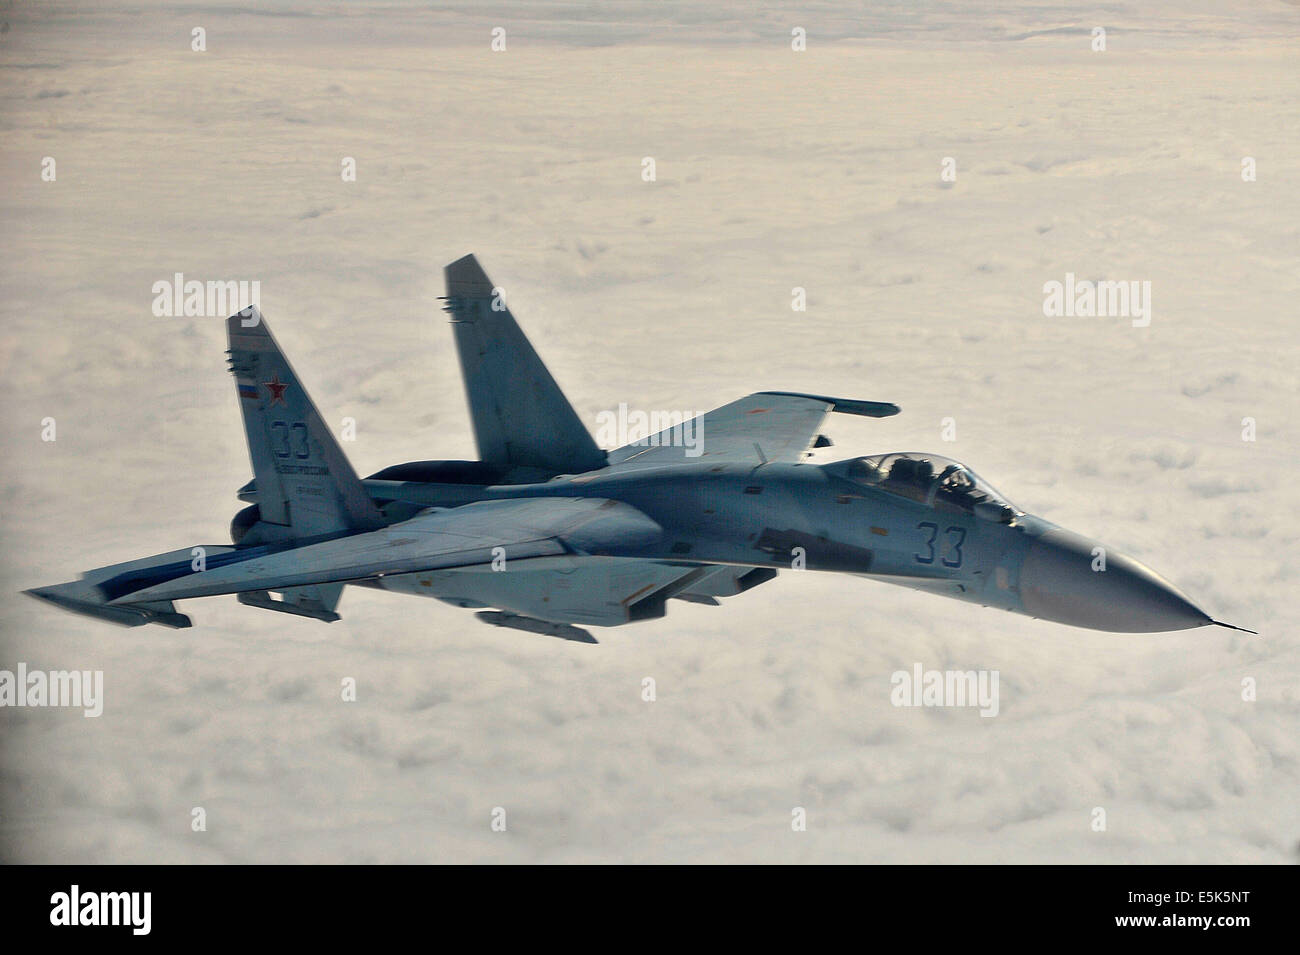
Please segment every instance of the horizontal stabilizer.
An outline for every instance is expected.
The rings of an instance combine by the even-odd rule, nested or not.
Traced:
[[[27,594],[69,611],[129,627],[153,623],[174,628],[191,627],[190,618],[177,612],[169,599],[142,599],[111,604],[111,594],[119,586],[138,589],[138,585],[123,582],[150,579],[155,575],[187,572],[200,560],[218,562],[236,549],[227,545],[202,545],[102,567],[83,573],[78,580],[26,590]]]
[[[108,605],[87,600],[77,600],[60,591],[61,584],[49,587],[29,589],[24,593],[69,611],[129,627],[135,627],[155,623],[177,629],[189,628],[193,624],[188,616],[176,612],[173,604],[169,600],[140,604]]]

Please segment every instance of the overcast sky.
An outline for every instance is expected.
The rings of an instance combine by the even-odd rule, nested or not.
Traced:
[[[102,669],[104,716],[54,709],[0,709],[0,852],[6,860],[53,862],[508,861],[1293,862],[1300,844],[1300,719],[1297,302],[1300,297],[1300,7],[1268,3],[885,3],[851,14],[840,4],[277,4],[260,13],[226,3],[18,4],[0,12],[0,230],[0,668]],[[894,450],[932,450],[965,461],[1020,506],[1146,561],[1217,617],[1262,631],[1259,638],[1217,629],[1139,636],[1092,633],[852,578],[789,573],[716,609],[674,602],[666,619],[597,632],[598,647],[494,628],[438,602],[349,588],[334,625],[239,606],[231,596],[182,603],[193,630],[124,629],[58,612],[18,594],[94,567],[200,543],[223,543],[249,468],[220,318],[155,317],[152,284],[173,277],[258,281],[268,320],[327,420],[357,419],[348,454],[362,474],[399,461],[475,456],[451,339],[439,301],[442,265],[475,251],[585,421],[618,406],[703,411],[758,389],[808,391],[899,403],[895,419],[832,418],[824,460]],[[890,674],[913,667],[999,670],[1000,712],[892,707]],[[1066,277],[1151,282],[1152,322],[1043,315],[1043,285]],[[791,288],[807,288],[808,311],[791,311]],[[807,809],[807,832],[791,832],[791,808]],[[193,808],[206,809],[207,832],[191,831]],[[507,810],[507,832],[489,828],[496,806]],[[339,699],[346,677],[358,682],[357,702]]]

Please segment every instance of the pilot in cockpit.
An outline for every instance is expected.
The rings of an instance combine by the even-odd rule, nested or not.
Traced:
[[[946,511],[955,512],[974,512],[984,518],[1004,523],[1011,522],[1017,512],[989,485],[960,463],[935,455],[895,453],[854,460],[850,465],[848,475],[857,482]],[[936,475],[936,466],[941,469]]]

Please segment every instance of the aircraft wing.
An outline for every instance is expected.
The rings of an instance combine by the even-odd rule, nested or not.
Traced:
[[[871,417],[886,417],[900,412],[895,404],[787,392],[760,392],[743,398],[684,423],[680,429],[671,428],[608,453],[609,466],[622,469],[699,462],[741,462],[759,464],[765,461],[798,462],[817,440],[825,416],[832,411]]]
[[[260,548],[229,552],[196,573],[190,563],[160,565],[154,573],[133,571],[129,580],[105,579],[98,586],[109,607],[137,605],[210,595],[273,590],[375,578],[388,575],[491,564],[497,547],[508,561],[567,554],[620,555],[659,538],[661,527],[631,505],[604,499],[555,497],[479,502],[456,508],[426,512],[407,521],[378,530],[288,549],[267,550]]]

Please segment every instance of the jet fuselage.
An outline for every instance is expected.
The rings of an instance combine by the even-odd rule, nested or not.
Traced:
[[[915,499],[849,479],[844,461],[829,465],[772,463],[756,466],[704,462],[557,477],[542,484],[493,486],[441,485],[367,480],[367,491],[379,499],[399,499],[411,506],[450,507],[483,500],[535,497],[578,497],[617,500],[635,507],[665,530],[660,540],[613,556],[662,561],[849,573],[1061,623],[1117,632],[1152,632],[1203,626],[1211,620],[1170,584],[1132,558],[1036,517],[1008,508],[990,513],[956,505],[941,493],[919,493]]]

